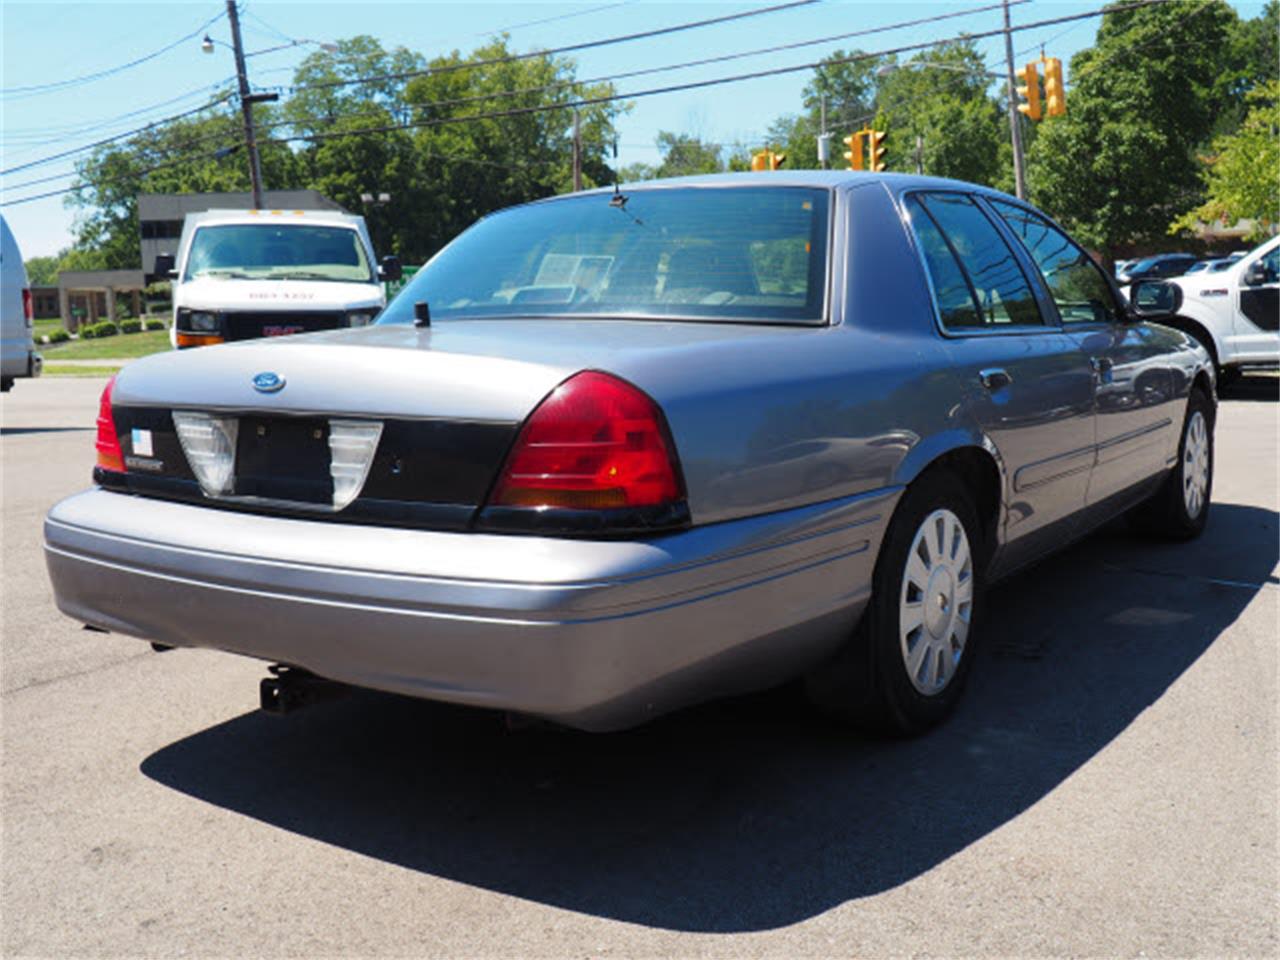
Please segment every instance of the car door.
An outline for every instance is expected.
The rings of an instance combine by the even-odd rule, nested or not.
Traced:
[[[964,412],[976,421],[1004,463],[1006,478],[1005,562],[1012,566],[1049,548],[1071,532],[1084,505],[1094,453],[1092,370],[1073,339],[1054,321],[1048,322],[1020,261],[990,215],[966,192],[927,191],[906,195],[904,205],[931,280],[940,326],[964,388]]]
[[[1249,358],[1275,358],[1280,355],[1280,240],[1272,242],[1268,250],[1265,246],[1256,255],[1247,257],[1237,269],[1238,280],[1234,291],[1231,354]]]
[[[1174,396],[1173,334],[1151,325],[1128,322],[1112,287],[1092,258],[1063,232],[1033,210],[991,198],[987,201],[1027,250],[1036,267],[1065,331],[1077,344],[1092,369],[1092,385],[1096,419],[1096,457],[1086,499],[1090,505],[1101,503],[1162,471],[1176,445],[1180,421]]]

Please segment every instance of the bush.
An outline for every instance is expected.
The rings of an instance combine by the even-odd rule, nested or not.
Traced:
[[[69,341],[72,335],[65,329],[61,328],[55,328],[49,332],[47,339],[50,344],[54,344]]]
[[[146,320],[144,323],[144,329],[148,331],[161,330],[167,329],[167,324],[162,320]]]
[[[119,326],[121,334],[130,334],[140,332],[143,328],[143,321],[137,319],[132,318],[122,320]]]
[[[115,324],[108,321],[103,321],[98,323],[88,325],[82,328],[80,333],[81,339],[92,339],[112,336],[116,335],[119,331]]]

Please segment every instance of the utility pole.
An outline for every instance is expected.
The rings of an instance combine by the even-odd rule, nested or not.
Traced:
[[[582,151],[580,117],[579,109],[575,108],[573,118],[574,122],[573,129],[573,188],[575,192],[581,191],[583,187],[582,178]]]
[[[239,96],[244,123],[246,146],[250,164],[250,171],[254,209],[263,208],[262,181],[259,157],[255,136],[252,112],[252,104],[260,101],[278,99],[277,95],[254,96],[250,93],[239,21],[236,0],[226,0],[227,14],[230,23],[238,82]]]
[[[916,171],[917,175],[924,175],[923,159],[924,137],[922,134],[917,134],[915,138],[915,147],[914,156]]]
[[[820,97],[820,134],[817,139],[817,154],[821,170],[829,169],[829,151],[830,135],[827,131],[826,106],[826,98],[825,94]]]
[[[1015,178],[1015,194],[1020,199],[1026,200],[1026,184],[1023,151],[1017,106],[1013,44],[1009,8],[1009,0],[1003,0],[1003,17],[1007,64],[1007,95]]]

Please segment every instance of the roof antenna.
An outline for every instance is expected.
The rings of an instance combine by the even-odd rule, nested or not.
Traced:
[[[624,208],[627,202],[628,197],[620,192],[619,179],[618,148],[618,141],[615,135],[612,146],[612,150],[614,165],[612,170],[614,182],[614,192],[609,202],[612,207]]]
[[[414,323],[416,327],[430,327],[431,323],[429,305],[427,301],[416,301],[413,308],[414,316]]]

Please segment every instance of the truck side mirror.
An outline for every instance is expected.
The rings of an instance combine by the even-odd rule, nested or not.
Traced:
[[[176,278],[176,262],[173,254],[165,253],[160,253],[155,258],[153,272],[155,276],[165,278],[172,279]]]
[[[402,277],[402,265],[398,256],[392,255],[387,255],[382,258],[378,271],[380,279],[387,282],[394,282],[398,280]]]
[[[1248,286],[1260,286],[1267,282],[1267,270],[1262,260],[1257,260],[1249,265],[1245,272],[1243,279],[1244,284]]]
[[[1143,279],[1135,282],[1130,289],[1129,314],[1136,320],[1158,320],[1172,316],[1180,309],[1183,297],[1181,288],[1175,284],[1155,279]]]

